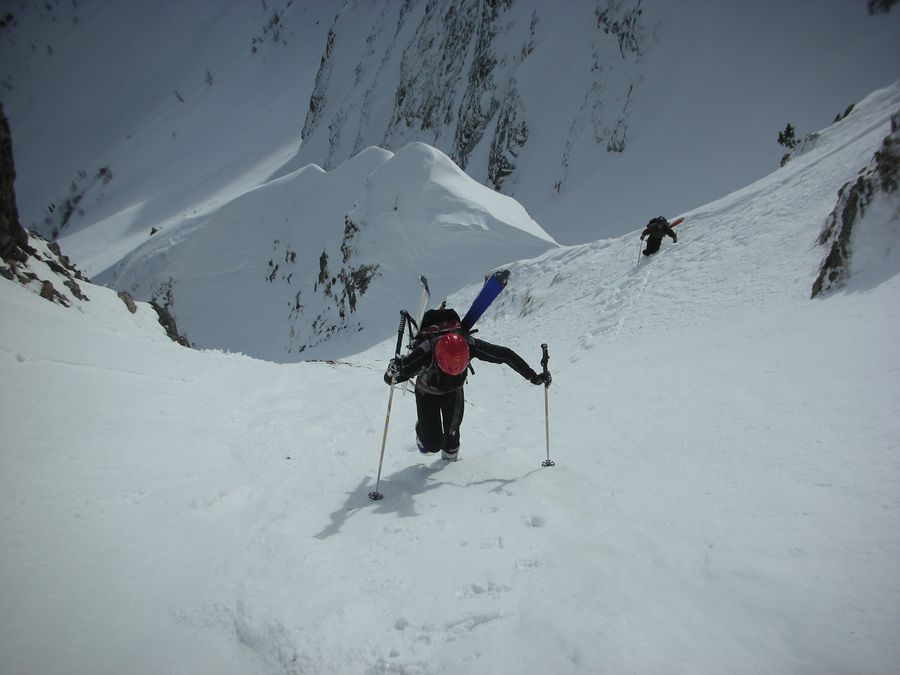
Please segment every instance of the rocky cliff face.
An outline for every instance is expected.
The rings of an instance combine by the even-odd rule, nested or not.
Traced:
[[[880,199],[893,199],[896,219],[896,198],[900,181],[900,110],[891,118],[891,132],[883,141],[880,149],[876,152],[868,167],[862,169],[856,179],[845,184],[839,191],[837,204],[826,220],[825,225],[816,242],[828,251],[820,266],[819,273],[812,287],[811,297],[816,297],[842,287],[851,275],[853,266],[854,242],[859,236],[858,231],[868,210]],[[889,252],[895,243],[889,239],[877,242],[879,247]]]
[[[269,259],[266,278],[275,290],[288,298],[286,323],[278,329],[288,331],[284,337],[285,353],[302,355],[338,336],[362,331],[364,326],[356,315],[358,303],[366,293],[372,280],[381,275],[378,262],[363,262],[355,244],[359,234],[365,227],[365,222],[354,222],[349,215],[345,215],[343,235],[339,244],[332,242],[324,247],[318,259],[318,268],[314,283],[309,283],[310,266],[304,266],[291,245],[276,239],[273,243],[274,255]]]
[[[313,162],[329,169],[372,144],[393,150],[411,141],[421,141],[441,149],[472,177],[506,194],[515,194],[528,170],[529,150],[542,166],[541,186],[548,193],[564,191],[573,158],[580,153],[621,153],[627,150],[629,111],[633,93],[641,80],[639,64],[653,40],[640,0],[578,0],[559,6],[537,0],[407,0],[402,3],[386,1],[379,4],[349,3],[335,18],[330,28],[302,133],[303,145],[289,169]],[[578,55],[561,71],[552,57],[561,41],[576,40],[579,48],[566,51]],[[371,12],[370,22],[359,21],[359,13]],[[556,167],[552,179],[547,179],[547,166]],[[360,26],[372,26],[365,34]]]

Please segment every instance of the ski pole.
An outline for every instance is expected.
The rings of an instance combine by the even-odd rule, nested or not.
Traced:
[[[390,391],[385,421],[378,468],[375,490],[368,494],[369,499],[374,500],[381,500],[385,496],[378,489],[380,485],[380,480],[386,443],[394,390],[396,383],[396,375],[391,377]],[[401,311],[401,316],[395,351],[395,358],[399,357],[407,315],[406,311]]]
[[[547,467],[555,466],[555,462],[550,459],[549,450],[549,417],[548,396],[549,384],[545,383],[544,395],[545,401],[545,430],[546,442],[547,458],[542,462],[542,466]],[[545,375],[549,372],[547,367],[549,359],[547,344],[541,344],[542,354],[541,364]]]

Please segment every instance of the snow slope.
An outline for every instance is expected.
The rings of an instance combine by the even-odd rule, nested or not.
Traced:
[[[900,608],[898,509],[900,505],[900,355],[900,280],[895,257],[872,255],[876,241],[896,248],[897,195],[880,201],[854,230],[855,244],[866,251],[866,275],[824,299],[807,300],[823,250],[812,245],[841,185],[869,162],[900,103],[900,87],[874,93],[809,152],[757,183],[685,215],[678,242],[637,265],[637,235],[558,250],[513,265],[510,287],[480,325],[480,337],[516,348],[535,367],[546,341],[555,382],[549,391],[550,454],[557,466],[544,469],[544,393],[504,367],[478,364],[468,386],[461,462],[448,464],[418,455],[413,442],[414,400],[397,392],[391,416],[381,484],[385,500],[371,503],[388,392],[380,376],[393,348],[389,341],[346,361],[275,364],[217,351],[192,351],[169,343],[144,308],[133,318],[110,290],[84,285],[91,300],[66,310],[2,279],[0,333],[2,464],[0,481],[0,671],[14,673],[210,673],[735,672],[898,672]],[[460,307],[475,293],[473,285],[450,299]]]

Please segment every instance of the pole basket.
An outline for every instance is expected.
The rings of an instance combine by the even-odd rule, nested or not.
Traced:
[[[555,462],[553,460],[549,459],[545,459],[542,463],[541,465],[544,467],[551,467],[555,466]]]
[[[382,500],[384,497],[383,493],[377,491],[373,491],[368,493],[368,497],[370,500],[377,501]]]

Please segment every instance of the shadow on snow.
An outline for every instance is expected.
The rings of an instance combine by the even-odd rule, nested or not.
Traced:
[[[415,507],[415,498],[437,488],[447,485],[462,488],[497,483],[491,492],[502,492],[505,487],[524,479],[542,470],[537,468],[515,478],[492,478],[469,482],[436,480],[432,478],[448,464],[440,459],[437,462],[429,466],[420,463],[403,469],[381,480],[380,491],[385,495],[382,500],[374,501],[369,499],[368,495],[374,487],[374,482],[371,476],[364,477],[347,496],[344,504],[330,514],[330,523],[314,536],[320,539],[325,539],[338,533],[349,518],[370,505],[376,513],[393,513],[400,517],[414,517],[419,515]]]

